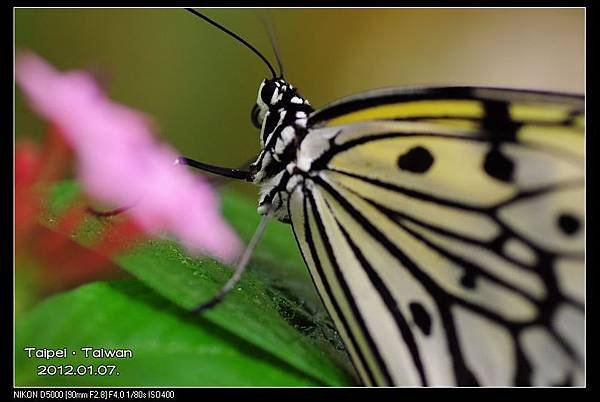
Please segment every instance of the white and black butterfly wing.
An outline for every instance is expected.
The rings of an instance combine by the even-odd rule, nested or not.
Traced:
[[[581,384],[583,380],[583,344],[584,316],[583,293],[583,128],[574,124],[541,123],[557,115],[530,103],[528,113],[537,113],[538,124],[529,126],[523,123],[509,137],[495,135],[481,123],[487,118],[481,115],[477,124],[465,124],[466,118],[446,113],[443,124],[437,119],[365,119],[364,108],[362,120],[326,124],[309,132],[299,151],[298,165],[310,173],[291,191],[289,212],[296,236],[316,285],[346,344],[361,378],[369,385],[439,385],[468,384],[491,385],[540,385]],[[579,119],[572,104],[561,118]]]

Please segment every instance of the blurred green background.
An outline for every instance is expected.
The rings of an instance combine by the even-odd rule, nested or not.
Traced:
[[[461,84],[518,87],[579,92],[584,91],[584,9],[202,9],[207,14],[245,38],[275,61],[261,16],[270,15],[275,24],[287,77],[316,108],[342,96],[378,87],[405,85],[444,85]],[[181,9],[160,8],[156,9],[15,9],[16,49],[33,49],[60,69],[91,69],[106,84],[113,99],[146,112],[156,120],[161,135],[186,155],[206,162],[238,167],[258,152],[258,134],[250,122],[249,116],[260,81],[268,75],[266,68],[254,55],[226,35]],[[43,124],[29,112],[18,90],[16,100],[16,135],[40,136]],[[249,185],[237,184],[236,188],[253,193]]]

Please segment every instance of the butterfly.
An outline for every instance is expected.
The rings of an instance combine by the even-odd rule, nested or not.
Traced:
[[[260,187],[258,211],[264,218],[257,234],[270,217],[290,224],[317,291],[340,334],[363,384],[370,386],[507,385],[579,385],[584,383],[584,333],[585,321],[584,280],[584,100],[582,96],[538,91],[479,87],[422,87],[375,90],[341,99],[317,110],[253,47],[232,32],[194,10],[188,10],[239,40],[265,61],[274,76],[261,82],[251,117],[260,134],[261,152],[247,171],[219,168],[182,158],[185,163],[212,172],[248,180]],[[254,237],[229,285],[238,279],[257,241]],[[201,308],[216,304],[217,297]]]

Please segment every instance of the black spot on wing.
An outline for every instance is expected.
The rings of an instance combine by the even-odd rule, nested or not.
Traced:
[[[415,173],[424,173],[430,169],[434,162],[434,159],[432,155],[428,150],[420,146],[418,146],[411,149],[407,152],[401,155],[398,159],[397,163],[399,168],[403,170],[409,171]]]
[[[415,302],[410,302],[409,307],[414,322],[425,335],[428,336],[431,334],[431,330],[432,322],[431,317],[427,311],[422,304]]]
[[[467,270],[463,275],[461,278],[460,282],[461,286],[467,289],[475,289],[476,285],[476,282],[477,274],[469,270]]]
[[[504,182],[512,182],[514,173],[514,162],[499,150],[499,146],[504,142],[516,142],[518,138],[516,134],[522,123],[513,121],[510,116],[509,109],[509,103],[504,101],[498,101],[488,100],[483,102],[484,114],[481,124],[482,127],[492,145],[491,149],[487,154],[484,161],[484,171],[491,177]]]
[[[377,273],[369,263],[356,244],[355,244],[346,230],[338,221],[338,225],[355,256],[358,260],[367,274],[373,285],[379,293],[390,312],[393,316],[399,331],[411,354],[422,381],[422,385],[427,386],[428,382],[425,373],[424,368],[415,339],[393,296]]]
[[[505,142],[516,142],[516,133],[521,124],[512,120],[508,108],[508,103],[503,101],[486,101],[483,103],[484,115],[482,122],[482,127],[490,137],[489,139],[494,143]]]
[[[575,126],[576,124],[576,119],[583,116],[583,110],[578,109],[574,109],[569,112],[569,113],[567,117],[561,122],[562,125],[567,126]]]
[[[329,192],[334,198],[353,218],[358,223],[401,263],[414,277],[422,283],[435,300],[441,320],[441,323],[447,337],[449,353],[452,357],[454,372],[457,385],[478,385],[478,381],[465,363],[461,350],[456,330],[450,308],[457,300],[452,298],[423,272],[403,251],[399,249],[392,243],[380,232],[376,228],[373,224],[356,209],[338,192],[333,187],[320,177],[317,176],[312,179],[323,189]],[[486,314],[484,310],[478,309],[478,312]],[[474,308],[475,306],[469,304],[469,308]],[[461,303],[466,306],[465,302]]]
[[[493,147],[486,155],[484,161],[484,171],[491,177],[504,182],[511,182],[514,177],[514,162],[501,152],[497,147]]]
[[[572,215],[567,213],[562,213],[564,214],[560,214],[557,220],[557,224],[561,231],[565,234],[571,236],[577,233],[580,227],[580,222],[578,218]]]

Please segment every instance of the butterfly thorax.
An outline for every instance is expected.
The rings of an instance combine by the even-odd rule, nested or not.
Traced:
[[[314,110],[306,99],[302,97],[292,85],[282,79],[272,79],[262,81],[258,93],[257,102],[252,112],[252,121],[261,130],[260,137],[261,151],[256,160],[251,166],[253,182],[260,187],[260,195],[258,205],[258,212],[265,215],[270,208],[275,208],[274,216],[284,222],[288,221],[287,212],[287,194],[285,189],[295,162],[297,150],[307,133],[307,122],[309,114]]]

